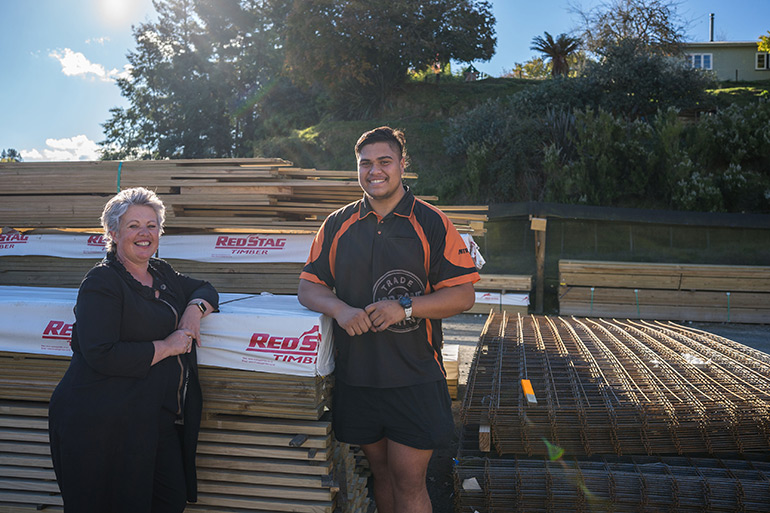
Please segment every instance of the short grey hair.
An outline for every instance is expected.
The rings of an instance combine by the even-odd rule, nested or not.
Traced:
[[[163,225],[165,221],[165,206],[155,192],[142,187],[136,187],[123,190],[111,198],[105,206],[101,216],[101,223],[104,230],[104,236],[107,251],[111,252],[116,250],[116,246],[110,235],[110,231],[117,232],[119,227],[120,219],[130,206],[149,206],[155,211],[161,235],[163,232]]]

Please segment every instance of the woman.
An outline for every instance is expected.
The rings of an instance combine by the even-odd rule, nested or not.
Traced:
[[[107,257],[88,272],[78,291],[72,340],[73,355],[70,366],[52,396],[49,409],[49,429],[52,458],[66,513],[162,513],[183,511],[187,501],[196,501],[195,454],[203,400],[198,379],[195,345],[200,343],[200,319],[218,308],[218,292],[208,283],[178,274],[166,262],[154,258],[165,217],[165,208],[156,194],[142,187],[121,191],[106,204],[101,220],[107,242]]]

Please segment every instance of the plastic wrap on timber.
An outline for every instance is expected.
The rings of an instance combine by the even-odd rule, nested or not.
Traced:
[[[117,190],[140,186],[156,191],[166,206],[166,228],[185,230],[227,229],[278,230],[314,233],[329,213],[362,197],[356,171],[333,171],[297,168],[290,162],[280,159],[253,158],[249,159],[206,159],[184,160],[0,163],[0,225],[20,228],[98,228],[100,215],[105,203]],[[460,232],[484,234],[487,206],[447,206],[442,207]],[[418,178],[414,173],[405,173],[404,178],[410,180]]]
[[[533,512],[548,511],[571,512],[598,511],[626,512],[637,511],[669,511],[684,512],[725,511],[765,512],[770,502],[770,464],[766,455],[758,460],[712,458],[635,456],[625,457],[602,457],[587,461],[563,460],[555,461],[517,458],[513,459],[478,459],[462,461],[455,467],[454,476],[457,511],[519,511]]]
[[[732,341],[669,322],[629,321],[538,316],[512,317],[492,313],[483,331],[470,370],[461,416],[464,424],[464,444],[470,452],[479,449],[470,438],[480,425],[489,424],[494,452],[499,455],[555,456],[589,456],[599,454],[628,455],[744,454],[770,451],[770,356]],[[537,404],[528,403],[518,382],[529,378],[538,399]]]

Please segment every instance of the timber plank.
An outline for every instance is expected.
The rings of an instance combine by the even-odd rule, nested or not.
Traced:
[[[45,481],[55,481],[56,479],[54,469],[44,469],[21,466],[0,465],[0,476],[5,477],[10,477],[30,479]]]
[[[201,430],[199,437],[199,441],[235,444],[271,446],[282,447],[288,447],[294,435],[263,434],[261,433],[247,433],[235,431],[221,430],[207,430]],[[302,444],[302,448],[306,448],[327,449],[330,444],[329,436],[324,437],[308,437],[306,441]]]
[[[516,275],[494,274],[480,274],[480,281],[474,284],[475,290],[492,291],[503,290],[508,292],[519,291],[524,291],[529,292],[532,287],[532,275]]]
[[[331,461],[318,462],[312,461],[286,460],[256,457],[248,457],[241,455],[229,456],[225,455],[209,454],[198,452],[196,460],[198,468],[212,468],[284,474],[324,476],[329,475],[332,471]]]
[[[317,475],[304,475],[284,473],[259,472],[244,470],[216,469],[214,470],[198,465],[197,474],[199,480],[214,481],[223,481],[233,483],[256,484],[287,487],[318,488],[329,488],[329,477]]]
[[[197,511],[208,512],[221,511],[220,507],[242,508],[248,510],[284,512],[311,513],[331,513],[333,509],[333,503],[330,501],[326,502],[310,501],[295,501],[291,500],[246,498],[215,494],[205,493],[200,493],[196,504],[187,505],[186,511]],[[204,509],[212,506],[217,509]]]
[[[300,501],[331,501],[333,498],[333,494],[329,489],[319,488],[314,489],[310,488],[266,485],[258,484],[250,484],[238,482],[211,481],[199,480],[198,485],[199,493],[223,494],[227,495],[251,497],[256,498],[274,498],[281,499],[289,497],[293,500]]]
[[[329,435],[331,431],[331,422],[327,421],[316,421],[312,422],[300,421],[288,421],[277,419],[253,417],[246,417],[230,415],[218,415],[214,417],[207,418],[202,421],[201,427],[206,428],[229,429],[243,431],[255,431],[271,433],[290,433],[292,436],[297,434],[318,435]]]
[[[243,456],[247,457],[283,459],[322,462],[327,460],[327,453],[326,449],[314,450],[316,449],[294,448],[249,446],[224,443],[216,443],[204,442],[198,444],[198,453],[229,456]]]
[[[23,493],[14,491],[6,491],[0,490],[0,504],[5,503],[15,503],[39,505],[45,505],[62,506],[63,502],[60,495],[53,495],[49,493],[28,491]],[[44,510],[48,511],[47,506]]]

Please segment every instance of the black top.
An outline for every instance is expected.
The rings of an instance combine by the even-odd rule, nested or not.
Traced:
[[[49,424],[54,465],[65,502],[71,511],[91,511],[86,503],[78,503],[81,498],[101,494],[120,511],[149,511],[159,426],[164,409],[184,419],[183,448],[188,500],[196,501],[195,453],[202,407],[202,397],[198,379],[195,344],[191,353],[167,358],[153,366],[154,348],[152,341],[163,339],[175,330],[189,301],[196,298],[204,299],[218,309],[218,293],[209,283],[179,274],[164,261],[151,258],[149,269],[153,279],[153,287],[145,287],[134,278],[111,253],[87,273],[78,292],[72,339],[73,356],[68,370],[52,395],[49,413]],[[186,378],[186,397],[183,401],[180,387]]]
[[[333,213],[327,218],[317,234],[301,278],[328,286],[347,304],[360,308],[382,299],[397,299],[402,296],[420,296],[445,287],[478,281],[479,276],[465,244],[451,221],[438,209],[418,199],[406,188],[406,193],[393,212],[382,218],[373,210],[365,197]],[[335,322],[334,335],[336,354],[335,377],[351,385],[383,388],[406,386],[438,380],[445,377],[441,355],[442,336],[440,320],[414,318],[391,326],[384,332],[369,332],[352,337]]]

